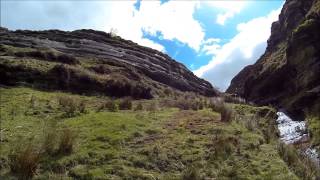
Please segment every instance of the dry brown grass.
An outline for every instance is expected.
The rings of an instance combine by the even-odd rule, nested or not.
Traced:
[[[233,113],[232,109],[227,106],[224,102],[223,98],[211,98],[210,101],[209,106],[213,111],[218,112],[220,113],[221,117],[221,121],[224,122],[231,122]]]
[[[27,180],[32,179],[32,178],[36,173],[40,160],[40,153],[41,152],[37,151],[37,148],[30,144],[24,147],[23,146],[19,147],[19,149],[12,153],[9,157],[9,163],[11,172],[17,176],[19,180]]]
[[[141,102],[140,102],[135,106],[134,111],[139,111],[143,110],[143,106]]]
[[[59,145],[58,149],[58,153],[63,154],[68,154],[72,153],[74,148],[75,142],[75,134],[71,129],[67,128],[66,128],[62,130],[60,137]]]
[[[131,110],[132,108],[132,99],[129,97],[127,97],[125,98],[121,100],[120,99],[119,105],[119,109],[122,110]]]

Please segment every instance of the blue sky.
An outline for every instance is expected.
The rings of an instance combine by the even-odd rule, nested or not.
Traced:
[[[159,1],[47,1],[28,1],[1,1],[1,25],[13,30],[20,29],[42,30],[48,29],[74,30],[83,28],[100,30],[108,32],[112,29],[123,38],[132,40],[142,45],[151,47],[164,52],[183,64],[191,70],[198,76],[207,80],[222,91],[227,88],[231,80],[244,66],[254,63],[263,53],[266,47],[266,42],[269,36],[272,22],[276,21],[284,2],[279,0],[269,1],[255,1],[235,0],[221,1],[217,0],[205,1],[175,1],[171,0]]]

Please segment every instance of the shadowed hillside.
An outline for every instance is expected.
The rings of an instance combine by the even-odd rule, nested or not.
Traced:
[[[272,104],[287,111],[296,119],[303,119],[307,110],[309,112],[314,111],[319,112],[320,92],[320,35],[319,31],[320,27],[320,0],[314,0],[302,1],[298,0],[287,0],[280,14],[278,22],[273,23],[267,49],[265,53],[255,64],[245,67],[232,81],[230,86],[226,92],[236,94],[256,103],[264,105]]]

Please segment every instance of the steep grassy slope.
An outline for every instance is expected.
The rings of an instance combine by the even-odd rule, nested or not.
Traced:
[[[274,121],[274,113],[270,108],[231,104],[227,105],[235,112],[231,122],[220,122],[220,114],[207,108],[196,110],[181,110],[169,107],[168,100],[175,98],[133,101],[133,110],[126,110],[106,109],[101,105],[109,100],[104,97],[92,97],[53,92],[45,92],[24,88],[0,88],[1,102],[1,144],[0,148],[1,170],[1,179],[15,179],[19,174],[12,169],[17,159],[17,153],[29,157],[33,153],[40,153],[35,166],[36,174],[33,179],[176,179],[201,179],[205,178],[232,179],[298,179],[293,170],[287,166],[278,153],[276,133]],[[66,146],[71,141],[73,146],[70,151],[65,147],[61,147],[61,141]],[[33,148],[31,152],[25,151],[28,147]],[[76,104],[75,109],[69,108]]]

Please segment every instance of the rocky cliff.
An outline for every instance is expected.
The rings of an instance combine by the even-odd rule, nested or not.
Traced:
[[[245,98],[258,104],[266,105],[271,104],[284,109],[290,114],[296,118],[304,118],[304,112],[313,109],[320,111],[319,107],[320,95],[320,0],[287,0],[284,5],[279,17],[279,21],[273,23],[271,33],[266,51],[262,56],[255,64],[245,67],[232,81],[230,86],[227,90],[228,93],[237,94]]]
[[[30,31],[24,30],[10,31],[4,28],[0,28],[0,84],[9,85],[15,85],[19,84],[28,85],[39,88],[58,90],[64,90],[78,93],[101,94],[120,97],[123,96],[131,96],[137,98],[149,98],[160,95],[168,90],[190,91],[209,96],[213,96],[219,93],[206,81],[197,77],[183,65],[177,62],[165,54],[150,48],[144,47],[115,35],[99,31],[89,30],[78,30],[70,32],[66,32],[57,30],[39,31]]]

